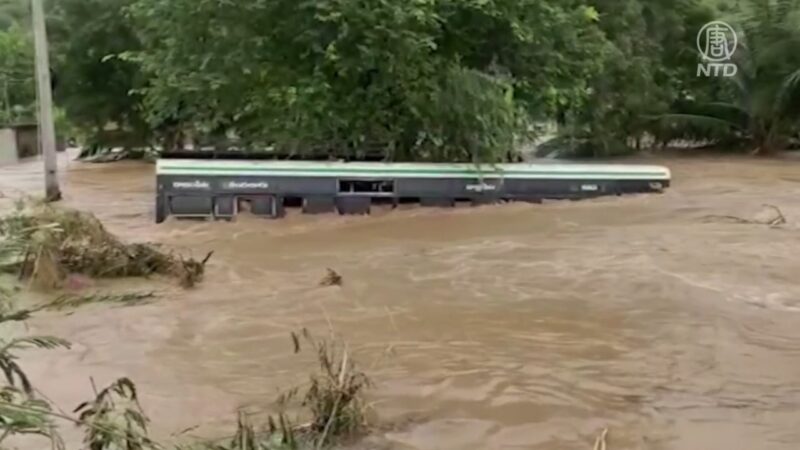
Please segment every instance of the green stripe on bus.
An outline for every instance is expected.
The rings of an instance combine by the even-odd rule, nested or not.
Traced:
[[[664,172],[599,172],[577,171],[537,171],[533,170],[527,171],[516,170],[498,171],[470,171],[458,169],[447,170],[437,169],[393,169],[389,168],[373,169],[362,169],[354,168],[350,169],[332,168],[257,168],[229,167],[203,168],[174,166],[159,168],[158,173],[163,174],[177,173],[184,174],[239,174],[249,172],[260,174],[281,174],[306,173],[336,175],[361,174],[369,175],[374,174],[436,175],[447,176],[455,175],[478,176],[487,174],[494,175],[534,176],[538,175],[559,176],[575,175],[590,176],[636,176],[663,177],[668,175]]]

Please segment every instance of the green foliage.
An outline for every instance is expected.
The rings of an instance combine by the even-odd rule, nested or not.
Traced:
[[[35,105],[36,100],[34,71],[33,46],[29,35],[21,28],[14,23],[8,28],[4,30],[0,27],[0,125],[12,123],[29,122],[35,119]]]
[[[697,52],[695,44],[696,35],[703,25],[714,18],[712,9],[700,0],[594,0],[593,4],[600,14],[599,25],[605,36],[602,52],[602,69],[592,81],[590,98],[585,105],[571,108],[565,115],[563,132],[571,137],[573,152],[582,156],[606,156],[629,152],[640,147],[643,140],[665,134],[656,118],[689,95],[704,99],[714,83],[696,76]]]
[[[6,339],[0,337],[0,368],[3,374],[3,382],[0,388],[0,444],[7,438],[17,435],[40,435],[50,439],[55,449],[61,447],[61,440],[52,421],[52,409],[48,402],[39,398],[26,373],[18,363],[17,351],[32,348],[50,349],[71,347],[68,342],[60,338],[45,336],[30,336],[26,337]],[[15,311],[12,306],[10,292],[0,288],[0,328],[12,323],[26,320],[30,317],[31,311]]]
[[[126,135],[125,147],[148,145],[152,133],[142,117],[142,98],[134,92],[147,81],[140,73],[138,65],[116,57],[120,53],[139,49],[138,39],[124,15],[125,8],[130,4],[131,0],[58,0],[50,11],[48,24],[53,56],[52,62],[58,77],[58,85],[55,94],[56,101],[63,108],[71,123],[85,135],[87,145],[97,147],[111,147],[115,144],[104,139],[103,129],[112,125]]]
[[[29,20],[29,0],[0,0],[0,31],[5,31],[11,28]]]
[[[150,123],[192,129],[196,134],[234,132],[246,145],[269,146],[298,152],[321,150],[347,157],[375,149],[392,160],[453,160],[491,162],[512,158],[515,149],[528,138],[532,122],[556,119],[572,142],[594,156],[625,152],[651,142],[693,136],[710,137],[702,127],[657,120],[661,115],[689,103],[720,101],[730,92],[715,81],[697,77],[695,36],[705,23],[716,18],[716,3],[702,0],[598,0],[584,1],[450,0],[405,2],[332,0],[312,2],[259,1],[208,2],[136,0],[128,10],[140,38],[141,49],[123,53],[122,59],[139,63],[150,81],[141,91]],[[718,133],[730,137],[733,130]]]
[[[506,157],[506,153],[513,151],[527,124],[525,114],[515,102],[513,85],[500,77],[488,75],[476,70],[454,66],[444,71],[438,78],[439,84],[425,104],[419,106],[419,130],[413,147],[396,146],[388,157],[401,160],[418,159],[437,161],[456,161],[493,162]]]
[[[6,438],[18,435],[37,435],[46,437],[51,441],[53,448],[63,448],[60,437],[56,432],[50,416],[51,410],[49,403],[24,392],[12,386],[4,386],[0,391],[0,430],[4,430],[0,436],[0,446]]]
[[[515,140],[525,137],[528,119],[553,111],[558,105],[586,97],[586,80],[597,66],[592,50],[596,15],[578,1],[492,1],[418,0],[401,2],[332,0],[294,2],[278,1],[213,2],[138,0],[128,10],[141,39],[142,50],[123,53],[122,58],[140,63],[150,82],[142,91],[151,124],[170,123],[193,128],[198,134],[233,131],[246,142],[295,151],[329,151],[345,157],[374,149],[391,159],[494,161],[505,159]]]
[[[800,3],[796,0],[750,0],[739,8],[732,11],[733,16],[731,21],[737,29],[740,45],[734,57],[739,72],[726,83],[718,101],[695,101],[688,104],[679,113],[665,115],[663,120],[674,123],[687,123],[704,130],[710,135],[743,141],[756,153],[768,153],[787,148],[798,133],[797,123],[800,118],[800,38]]]
[[[123,147],[138,151],[159,142],[163,148],[181,147],[191,137],[196,143],[220,146],[232,141],[240,148],[355,157],[376,153],[390,160],[409,160],[490,162],[512,159],[540,122],[559,122],[564,145],[582,154],[598,156],[624,153],[648,145],[688,139],[726,145],[742,143],[767,151],[794,145],[796,90],[800,77],[797,53],[798,2],[794,0],[420,0],[397,1],[381,0],[58,0],[48,9],[57,101],[67,116],[60,129],[75,124],[92,152],[100,148]],[[12,82],[7,99],[0,90],[0,122],[33,118],[32,52],[26,30],[26,0],[0,0],[0,89]],[[725,18],[741,33],[737,61],[740,71],[733,83],[697,76],[696,35],[705,23]]]
[[[121,378],[96,394],[93,400],[81,404],[72,412],[80,414],[78,420],[86,426],[85,443],[89,450],[154,450],[159,447],[147,437],[147,427],[148,419],[144,414],[138,400],[137,391],[133,382],[126,378]]]
[[[69,420],[84,428],[87,448],[91,450],[142,450],[160,448],[147,438],[146,418],[139,407],[134,384],[126,378],[118,380],[98,393],[93,400],[81,404],[74,411],[81,414],[77,419],[55,412],[49,401],[39,398],[36,390],[18,363],[17,351],[33,348],[47,349],[70,348],[70,343],[60,338],[44,336],[31,336],[5,340],[0,338],[0,367],[4,375],[4,382],[0,389],[0,444],[7,438],[19,435],[39,435],[48,438],[54,448],[63,448],[62,440],[53,422],[54,417]],[[11,312],[5,308],[0,315],[0,326],[28,319],[31,311]]]
[[[320,448],[328,443],[328,439],[333,436],[343,437],[352,435],[365,428],[366,422],[365,412],[366,408],[361,399],[361,392],[371,384],[365,374],[357,370],[349,358],[347,348],[339,349],[333,342],[317,341],[304,329],[303,334],[316,352],[320,368],[319,374],[313,374],[310,378],[310,386],[303,399],[303,405],[310,409],[312,417],[309,429],[315,438],[316,447]],[[299,338],[292,334],[296,350],[299,351]]]

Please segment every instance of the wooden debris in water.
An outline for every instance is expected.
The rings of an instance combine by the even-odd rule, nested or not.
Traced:
[[[333,286],[340,286],[343,284],[343,280],[342,276],[332,269],[328,268],[326,275],[320,282],[320,286],[326,286],[324,287]]]
[[[607,443],[606,441],[608,433],[608,428],[605,428],[597,438],[594,445],[593,450],[607,450]]]
[[[776,206],[768,204],[765,204],[764,207],[773,211],[774,213],[770,219],[767,219],[767,225],[774,227],[788,223],[782,211]]]
[[[59,208],[39,202],[19,202],[16,211],[0,219],[0,272],[16,273],[20,279],[29,280],[32,285],[46,289],[59,288],[68,274],[75,273],[97,278],[106,278],[148,276],[156,274],[173,276],[179,279],[183,286],[191,287],[202,278],[210,254],[202,261],[177,257],[172,253],[160,251],[156,246],[148,244],[125,244],[108,232],[99,220],[91,214],[65,208]]]
[[[176,267],[179,269],[176,274],[180,280],[181,285],[185,288],[193,288],[198,282],[202,280],[205,270],[205,266],[212,256],[214,252],[210,251],[201,262],[193,259],[186,260],[180,257],[180,267]]]
[[[740,224],[765,225],[773,228],[787,224],[787,220],[780,208],[774,205],[764,203],[762,211],[757,214],[753,219],[747,219],[731,215],[710,215],[702,217],[705,222],[726,222]]]

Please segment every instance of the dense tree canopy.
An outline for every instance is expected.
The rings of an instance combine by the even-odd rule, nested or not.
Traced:
[[[127,56],[140,63],[152,82],[143,90],[154,124],[169,118],[189,121],[206,129],[231,127],[244,137],[290,149],[327,149],[343,152],[378,148],[397,159],[467,159],[477,155],[490,156],[509,150],[528,118],[551,115],[558,105],[583,100],[587,81],[597,69],[597,54],[589,44],[599,38],[594,10],[577,2],[528,0],[478,1],[440,1],[420,0],[399,2],[335,0],[296,2],[215,2],[139,0],[129,10],[143,41],[143,50]]]
[[[766,153],[792,145],[799,131],[797,123],[800,118],[800,92],[797,88],[800,80],[800,2],[794,0],[757,2],[742,10],[734,17],[741,45],[734,57],[738,70],[716,101],[696,102],[694,114],[681,114],[673,115],[690,123],[699,124],[724,136],[732,136],[757,152]]]
[[[681,139],[770,151],[793,145],[797,130],[796,84],[800,79],[800,0],[164,0],[58,0],[49,9],[53,59],[60,84],[55,97],[72,122],[93,137],[112,124],[140,141],[177,147],[188,134],[201,143],[235,138],[241,147],[256,149],[273,148],[302,154],[313,150],[349,156],[373,151],[394,160],[501,160],[509,157],[535,134],[538,124],[558,122],[562,146],[589,154],[608,155]],[[735,27],[741,44],[736,53],[737,75],[728,79],[698,76],[697,34],[706,22],[723,18]],[[26,15],[25,0],[0,0],[0,74],[31,72],[29,38],[18,22]],[[13,90],[14,99],[0,99],[5,106],[30,104],[33,89],[30,83]]]
[[[137,65],[115,57],[120,53],[138,49],[138,40],[124,15],[124,9],[130,2],[126,0],[60,0],[52,4],[49,33],[53,49],[52,61],[59,78],[56,100],[61,104],[72,122],[90,132],[101,129],[110,123],[136,131],[146,136],[141,100],[134,90],[145,83]]]
[[[3,56],[2,65],[0,69],[0,104],[2,108],[0,112],[0,123],[9,122],[20,122],[32,119],[35,99],[35,92],[33,88],[33,52],[29,39],[23,31],[16,27],[12,27],[7,30],[0,32],[0,52]]]
[[[12,123],[29,121],[33,119],[35,104],[33,47],[27,31],[22,25],[28,15],[23,3],[17,0],[0,0],[0,123]]]

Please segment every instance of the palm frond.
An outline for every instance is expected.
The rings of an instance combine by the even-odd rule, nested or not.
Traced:
[[[69,341],[56,337],[48,336],[30,336],[28,337],[13,339],[0,348],[0,354],[2,354],[14,350],[21,350],[29,348],[36,348],[47,349],[64,348],[68,349],[72,346]]]
[[[797,12],[800,7],[800,0],[778,0],[775,8],[778,17],[784,18],[790,16],[793,12]]]
[[[64,448],[64,444],[51,419],[52,413],[51,407],[48,402],[32,397],[29,393],[12,386],[7,386],[0,390],[0,426],[4,431],[0,439],[0,445],[6,437],[13,435],[38,435],[46,437],[50,440],[54,449],[60,450]]]
[[[712,111],[726,115],[730,114],[733,115],[737,115],[741,118],[745,118],[750,113],[748,109],[740,105],[728,102],[708,102],[697,105],[697,108],[706,111]]]
[[[8,385],[15,388],[19,386],[23,392],[29,395],[33,395],[33,388],[26,374],[16,362],[14,356],[8,353],[0,354],[0,371],[2,371]]]
[[[800,67],[798,69],[786,76],[783,81],[780,88],[778,96],[781,103],[785,102],[787,98],[788,98],[797,93],[798,89],[800,86]]]
[[[31,315],[34,311],[30,310],[20,310],[16,311],[12,311],[0,312],[0,323],[9,322],[23,322],[29,319]]]
[[[700,127],[711,129],[729,128],[736,129],[741,129],[741,125],[733,121],[721,118],[704,115],[694,114],[687,114],[672,113],[658,116],[661,120],[675,122],[680,122]]]
[[[160,447],[148,437],[147,424],[148,420],[138,402],[138,394],[134,383],[129,378],[121,378],[99,392],[93,400],[84,402],[77,406],[73,412],[79,413],[79,420],[85,429],[85,442],[90,449],[124,448],[131,450],[154,450]]]
[[[141,304],[147,300],[155,297],[154,292],[134,292],[123,294],[102,294],[82,295],[78,296],[74,295],[63,295],[44,305],[44,309],[60,310],[79,307],[85,305],[95,303],[106,303],[119,304],[125,306],[129,306]]]

